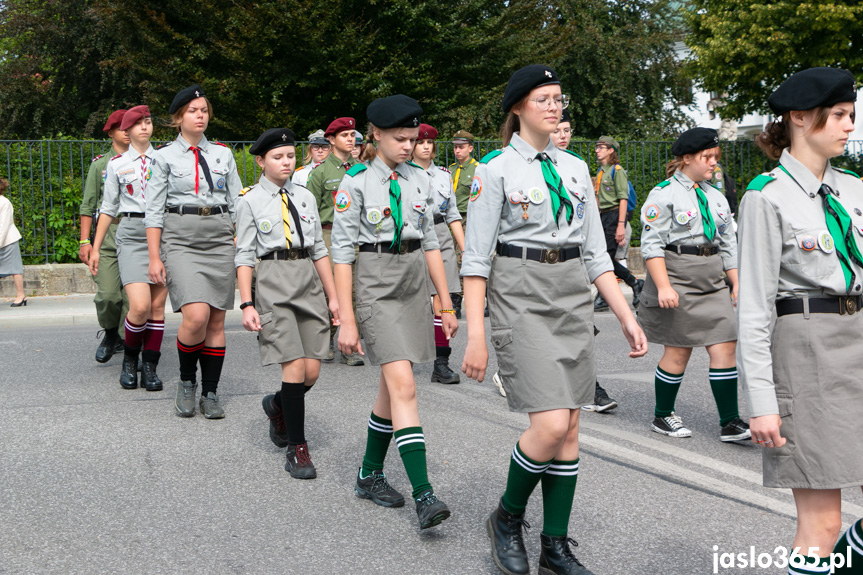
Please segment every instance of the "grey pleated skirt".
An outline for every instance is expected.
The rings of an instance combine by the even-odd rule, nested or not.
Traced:
[[[329,313],[320,279],[311,259],[287,260],[261,260],[256,267],[256,309],[260,315],[262,329],[258,339],[262,365],[267,365],[286,362],[301,358],[323,359],[327,357],[329,345]]]
[[[400,360],[407,360],[413,363],[427,363],[434,360],[435,355],[431,300],[428,291],[426,262],[422,250],[401,255],[361,252],[357,256],[355,285],[356,295],[356,318],[363,335],[362,346],[368,360],[373,366]]]
[[[123,286],[133,283],[145,283],[152,284],[148,277],[149,256],[146,238],[146,230],[142,218],[134,218],[124,217],[118,225],[115,238],[120,277]]]
[[[23,265],[20,250],[20,240],[0,248],[0,277],[23,274]]]
[[[589,279],[582,261],[577,259],[551,265],[517,258],[499,256],[493,258],[487,293],[491,327],[491,340],[497,356],[499,371],[510,410],[517,412],[536,412],[554,409],[574,409],[593,403],[596,377],[594,341],[593,307]]]
[[[775,388],[782,423],[780,433],[787,441],[782,448],[763,449],[763,482],[766,487],[787,488],[831,489],[863,486],[863,399],[863,381],[859,373],[859,359],[863,353],[863,312],[854,315],[812,314],[806,320],[802,313],[778,317],[773,332],[772,353]]]
[[[657,287],[648,272],[637,313],[637,319],[650,343],[685,348],[700,347],[737,340],[737,325],[729,290],[724,280],[722,260],[718,254],[711,256],[698,256],[665,251],[665,262],[671,285],[679,295],[679,307],[670,309],[659,308]]]
[[[455,244],[449,226],[444,222],[433,225],[440,244],[440,250],[443,261],[446,274],[447,285],[450,293],[457,293],[462,288],[453,286],[459,286],[459,272],[455,249]],[[437,292],[429,277],[429,287],[431,295],[437,295]]]
[[[180,311],[181,307],[189,303],[203,302],[217,309],[228,310],[234,308],[235,279],[236,275],[234,264],[235,246],[233,240],[234,226],[228,213],[209,216],[186,215],[166,213],[162,235],[161,257],[166,269],[168,291],[174,313]]]

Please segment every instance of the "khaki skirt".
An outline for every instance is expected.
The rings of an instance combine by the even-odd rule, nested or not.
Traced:
[[[813,314],[806,320],[802,314],[791,314],[777,318],[773,334],[772,354],[775,388],[782,424],[779,432],[787,441],[782,448],[763,449],[763,482],[766,487],[785,488],[836,489],[863,485],[863,388],[859,372],[859,359],[863,353],[863,313],[851,315]]]
[[[500,375],[511,412],[535,412],[556,409],[574,409],[593,403],[596,377],[594,343],[593,304],[589,281],[583,262],[577,259],[551,265],[524,259],[498,256],[493,258],[487,292],[491,329],[491,340],[496,352]]]
[[[400,360],[407,360],[413,363],[427,363],[434,360],[435,355],[431,300],[428,294],[427,271],[424,253],[420,250],[400,255],[385,253],[360,252],[357,257],[355,282],[357,323],[362,333],[362,346],[368,360],[373,366]]]
[[[228,213],[207,216],[189,215],[166,213],[162,235],[161,256],[166,270],[167,284],[173,311],[178,312],[185,304],[202,302],[221,310],[233,309],[234,303],[236,273],[234,266],[235,245],[233,240],[234,226]]]
[[[261,260],[256,267],[256,309],[259,313],[262,328],[258,339],[262,365],[282,363],[302,358],[323,359],[327,357],[329,345],[329,313],[322,285],[312,260],[307,258],[295,260]]]
[[[23,265],[20,250],[20,239],[0,248],[0,277],[4,277],[14,275],[23,275]]]
[[[146,237],[146,229],[142,218],[136,218],[124,217],[118,225],[115,239],[118,264],[121,281],[123,286],[133,283],[145,283],[152,284],[148,277],[149,255]]]
[[[449,226],[444,222],[433,225],[440,245],[440,251],[443,261],[447,284],[450,293],[457,293],[462,288],[459,287],[459,271],[457,259],[455,251],[455,244]],[[429,277],[429,288],[431,295],[438,295],[434,285]]]
[[[737,340],[737,325],[729,290],[724,280],[722,260],[718,254],[711,256],[698,256],[665,251],[665,262],[670,283],[679,296],[678,308],[664,309],[659,307],[657,288],[651,276],[647,274],[637,313],[637,318],[649,342],[668,346],[689,348],[706,346]]]

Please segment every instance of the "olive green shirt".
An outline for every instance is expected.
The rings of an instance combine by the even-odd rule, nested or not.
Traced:
[[[467,212],[471,185],[475,174],[476,168],[479,164],[472,156],[464,164],[452,163],[449,168],[453,178],[453,184],[456,197],[457,207],[459,212],[463,217]]]
[[[612,170],[613,164],[605,167],[601,167],[601,179],[599,172],[597,175],[598,182],[596,191],[599,199],[599,209],[603,211],[617,207],[619,207],[620,201],[628,199],[628,178],[626,172],[618,164],[614,171],[614,177],[612,180]]]
[[[334,208],[334,199],[340,184],[348,169],[356,163],[354,159],[349,156],[345,163],[341,162],[335,154],[331,153],[322,163],[313,168],[308,178],[307,187],[316,199],[321,225],[333,224]]]
[[[97,156],[92,160],[85,183],[79,215],[93,217],[101,202],[104,187],[104,183],[107,170],[107,165],[114,152],[112,148],[110,153]]]

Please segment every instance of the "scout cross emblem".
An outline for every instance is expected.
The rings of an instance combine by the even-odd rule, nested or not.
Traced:
[[[283,141],[283,142],[287,140],[287,138],[286,134],[282,134],[281,138]]]
[[[198,97],[200,97],[199,91],[196,90],[195,92],[195,96]]]
[[[546,70],[544,74],[550,78],[552,78],[552,74],[551,72]]]

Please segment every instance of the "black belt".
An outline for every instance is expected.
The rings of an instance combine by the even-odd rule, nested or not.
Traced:
[[[830,313],[844,315],[852,315],[861,309],[861,296],[843,296],[839,297],[829,297],[809,298],[808,303],[809,313]],[[792,298],[790,299],[776,300],[776,311],[778,316],[804,313],[804,299]]]
[[[421,248],[421,244],[420,240],[406,240],[408,241],[403,241],[399,247],[390,248],[389,244],[375,244],[367,243],[359,245],[359,252],[365,252],[399,254],[411,253]]]
[[[719,253],[719,247],[711,245],[692,246],[688,245],[675,245],[669,244],[664,247],[665,250],[672,251],[681,254],[703,256],[711,256]]]
[[[600,214],[603,214],[615,211],[619,211],[619,205],[614,207],[600,210]]]
[[[496,253],[501,256],[507,257],[522,258],[523,256],[527,259],[538,262],[552,264],[578,258],[580,257],[580,247],[573,247],[562,249],[545,249],[527,248],[513,245],[498,243]]]
[[[296,248],[286,249],[270,252],[264,255],[259,259],[263,260],[293,260],[309,258],[310,254],[308,250]]]
[[[189,206],[179,206],[167,207],[165,211],[169,213],[188,215],[196,215],[205,216],[222,214],[228,212],[228,207],[224,205],[222,206],[207,207]]]
[[[145,217],[145,213],[137,212],[121,212],[119,215],[126,217],[133,218],[143,218]]]
[[[434,224],[444,223],[445,221],[445,217],[442,215],[435,215],[434,218]]]

